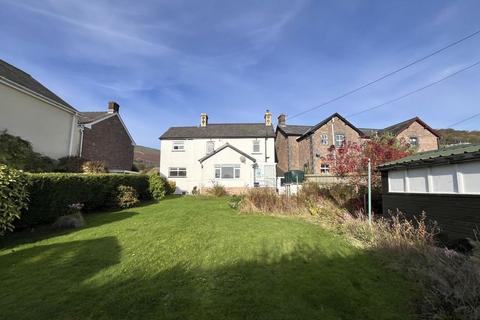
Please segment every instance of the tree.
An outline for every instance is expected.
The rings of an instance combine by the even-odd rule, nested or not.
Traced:
[[[352,142],[346,142],[342,147],[336,148],[333,145],[330,149],[330,154],[324,159],[329,165],[331,172],[335,175],[346,177],[353,183],[360,186],[365,186],[367,182],[368,159],[370,159],[372,168],[372,185],[375,187],[380,187],[381,179],[378,169],[379,165],[387,162],[396,160],[411,155],[415,150],[403,139],[396,139],[394,136],[384,135],[364,142],[360,144]]]

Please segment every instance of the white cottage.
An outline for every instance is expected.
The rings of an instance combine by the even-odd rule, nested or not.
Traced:
[[[264,123],[209,123],[207,114],[201,113],[200,126],[180,127],[171,127],[160,137],[161,149],[160,174],[177,183],[176,193],[190,193],[195,189],[199,191],[217,184],[224,186],[229,192],[236,193],[251,187],[275,187],[276,173],[274,142],[275,134],[272,125],[272,114],[268,111],[264,114]]]

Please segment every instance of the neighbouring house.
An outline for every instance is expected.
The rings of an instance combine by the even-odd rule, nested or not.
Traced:
[[[414,147],[416,147],[418,152],[437,150],[439,147],[439,141],[440,135],[422,120],[419,117],[415,117],[393,125],[383,129],[359,129],[369,136],[374,136],[387,134],[391,134],[399,139],[403,139]]]
[[[420,153],[378,166],[382,176],[382,189],[383,209],[384,213],[399,210],[409,217],[425,212],[428,218],[437,221],[442,231],[451,239],[456,239],[474,236],[473,230],[480,227],[480,144],[475,145],[462,145]]]
[[[80,112],[79,118],[80,136],[80,156],[86,159],[94,161],[104,161],[107,167],[110,171],[121,170],[132,170],[134,154],[134,149],[135,143],[119,113],[119,105],[115,102],[109,102],[107,111],[84,112]]]
[[[277,165],[279,175],[292,170],[302,170],[314,174],[329,174],[329,166],[323,160],[329,153],[332,146],[339,147],[346,141],[358,143],[379,135],[390,134],[400,139],[404,139],[412,145],[417,147],[419,151],[434,150],[438,149],[438,133],[417,117],[402,122],[383,129],[362,129],[355,126],[339,114],[335,113],[314,126],[302,125],[287,125],[284,114],[279,114],[276,132],[275,148]]]
[[[66,156],[78,155],[79,131],[77,127],[78,117],[78,111],[27,73],[0,59],[0,131],[7,130],[8,133],[19,137],[30,142],[34,151],[55,159]]]
[[[276,171],[274,139],[275,135],[272,124],[272,114],[268,111],[264,115],[264,123],[209,123],[207,114],[201,113],[200,126],[178,127],[171,127],[160,137],[161,143],[161,152],[160,171],[161,175],[175,181],[177,188],[176,193],[189,193],[195,190],[200,191],[218,184],[222,185],[231,193],[241,192],[247,188],[258,186],[263,187],[276,187]]]

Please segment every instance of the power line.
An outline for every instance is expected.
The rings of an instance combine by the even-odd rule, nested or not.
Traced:
[[[352,90],[346,92],[336,97],[331,99],[311,108],[307,109],[287,118],[292,119],[312,111],[339,100],[343,98],[359,91],[395,74],[408,68],[429,58],[450,48],[456,45],[477,35],[480,34],[480,30],[478,30],[464,37],[441,48],[406,65],[400,68],[390,72],[378,78],[363,85]]]
[[[448,126],[446,127],[448,128],[452,128],[458,125],[468,121],[472,119],[478,117],[476,116],[480,116],[480,113],[476,113],[478,114],[475,114],[471,116],[459,121]]]
[[[409,92],[396,98],[392,99],[380,104],[367,108],[355,113],[345,116],[348,118],[379,108],[384,106],[398,101],[419,92],[424,90],[437,84],[457,75],[474,67],[480,64],[480,61],[477,61],[477,62],[473,64],[459,70],[449,75],[438,80],[428,84],[422,87]]]

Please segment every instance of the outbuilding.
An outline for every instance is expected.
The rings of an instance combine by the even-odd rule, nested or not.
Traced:
[[[474,145],[469,144],[456,146],[433,151],[423,152],[378,166],[382,176],[383,213],[399,210],[409,217],[425,212],[428,218],[437,222],[442,232],[452,240],[470,237],[474,237],[474,230],[480,228],[480,144]]]

